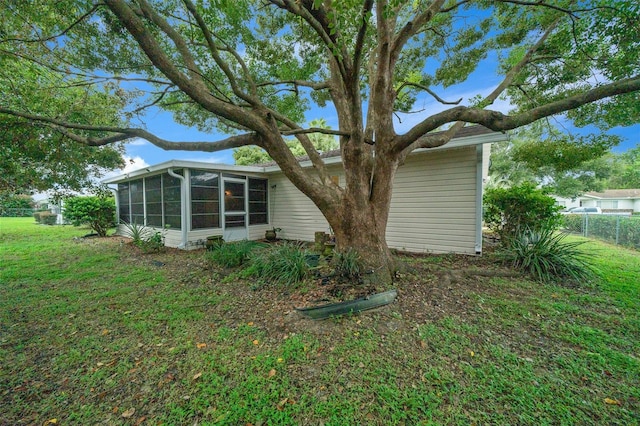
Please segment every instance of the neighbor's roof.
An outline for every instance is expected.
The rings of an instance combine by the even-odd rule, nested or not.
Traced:
[[[588,192],[584,194],[584,196],[593,198],[606,199],[627,199],[640,198],[640,189],[610,189],[602,192]]]

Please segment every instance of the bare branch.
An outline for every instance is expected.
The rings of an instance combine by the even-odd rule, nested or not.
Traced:
[[[290,130],[281,130],[281,134],[286,136],[291,135],[307,134],[318,133],[331,135],[344,136],[348,137],[351,135],[347,132],[336,130],[321,128],[317,128],[316,127],[312,128],[304,129],[298,128]]]
[[[250,133],[231,137],[217,141],[192,142],[178,141],[169,141],[161,138],[143,129],[131,128],[123,128],[110,126],[88,125],[73,123],[12,110],[5,108],[0,108],[0,113],[10,115],[45,124],[77,142],[90,146],[102,146],[134,138],[144,139],[164,150],[178,150],[212,152],[249,145],[255,145],[263,147],[262,139],[255,133]],[[98,138],[83,136],[73,132],[73,130],[104,132],[114,133],[109,136]]]
[[[301,80],[285,80],[281,81],[274,81],[258,83],[257,87],[273,86],[287,84],[291,84],[295,86],[309,87],[315,90],[321,90],[330,88],[330,84],[327,82],[313,82]]]
[[[393,41],[391,51],[391,57],[396,61],[405,44],[411,37],[419,32],[423,27],[426,24],[436,15],[445,2],[445,0],[436,0],[421,14],[416,17],[413,21],[409,21],[397,34]]]
[[[462,97],[456,101],[446,101],[441,98],[434,92],[428,87],[421,84],[410,82],[403,82],[397,91],[399,93],[404,87],[411,86],[417,87],[425,91],[433,97],[440,103],[447,105],[458,105],[462,101]]]
[[[394,142],[399,152],[422,136],[447,123],[458,121],[480,124],[494,131],[502,131],[514,129],[531,123],[540,119],[568,111],[589,103],[618,95],[640,91],[640,74],[631,78],[621,80],[596,87],[586,92],[567,97],[514,115],[508,115],[495,111],[459,106],[433,115],[421,122],[404,135],[397,136]]]

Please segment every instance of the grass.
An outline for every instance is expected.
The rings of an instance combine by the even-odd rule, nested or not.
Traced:
[[[589,240],[583,247],[593,252],[602,281],[588,287],[542,284],[523,279],[492,278],[480,283],[450,283],[441,288],[424,273],[442,265],[452,268],[456,259],[451,255],[407,260],[415,272],[398,281],[399,302],[381,310],[322,322],[298,320],[290,310],[292,295],[267,288],[253,293],[243,281],[228,282],[196,252],[142,254],[117,239],[73,239],[87,233],[84,229],[35,225],[32,218],[0,218],[0,424],[43,424],[55,418],[58,424],[310,424],[345,425],[594,424],[640,424],[640,253]],[[433,297],[408,297],[415,288]]]

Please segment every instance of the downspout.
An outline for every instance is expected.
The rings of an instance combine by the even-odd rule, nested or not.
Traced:
[[[476,208],[475,227],[476,231],[475,242],[475,249],[476,255],[482,255],[482,230],[483,208],[483,145],[481,144],[476,145],[476,153],[477,157],[476,170]]]
[[[116,235],[118,232],[120,222],[120,218],[119,216],[120,212],[119,193],[117,188],[118,187],[114,188],[108,185],[105,186],[113,193],[115,201],[116,210],[116,214],[114,219],[118,219],[116,221]]]
[[[167,171],[170,176],[180,179],[181,183],[181,212],[182,220],[181,218],[182,241],[178,248],[186,250],[187,246],[188,237],[187,224],[187,195],[186,178],[174,172],[172,167],[167,170]]]

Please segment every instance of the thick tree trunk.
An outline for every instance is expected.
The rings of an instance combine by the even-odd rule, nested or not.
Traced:
[[[374,209],[362,210],[344,208],[335,214],[332,227],[336,238],[336,251],[343,251],[353,249],[358,253],[364,266],[363,281],[365,285],[373,285],[378,290],[383,290],[392,282],[396,267],[393,257],[387,245],[385,234],[386,226],[381,229],[374,214]]]
[[[352,158],[348,153],[343,157],[346,171],[346,187],[339,205],[334,210],[322,211],[332,227],[336,237],[337,251],[353,249],[360,255],[365,271],[363,278],[365,285],[372,285],[382,291],[391,284],[396,270],[396,264],[386,242],[386,231],[394,178],[397,167],[397,161],[381,156],[369,156],[361,152]],[[356,167],[349,167],[349,161],[359,162]]]

